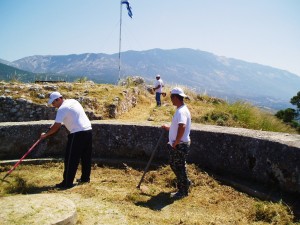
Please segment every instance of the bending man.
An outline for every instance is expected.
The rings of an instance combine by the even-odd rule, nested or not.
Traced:
[[[63,181],[55,186],[58,188],[69,188],[73,187],[73,183],[80,160],[82,165],[82,171],[81,178],[77,180],[79,183],[83,183],[90,182],[91,164],[92,142],[92,129],[91,124],[81,105],[77,100],[73,99],[63,99],[63,96],[58,92],[53,92],[50,96],[48,103],[53,105],[54,107],[58,109],[56,115],[55,122],[47,133],[42,133],[41,138],[43,139],[57,132],[63,123],[69,132],[64,161],[64,166]]]

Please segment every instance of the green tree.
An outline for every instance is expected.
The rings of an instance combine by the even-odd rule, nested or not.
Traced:
[[[291,108],[286,108],[288,109],[278,111],[278,112],[274,115],[278,118],[282,120],[286,123],[290,123],[294,120],[297,115],[297,114],[296,110]]]
[[[300,108],[300,90],[295,97],[294,95],[291,99],[290,102],[290,103],[296,106],[297,106],[297,110],[299,114]]]
[[[280,119],[284,122],[288,124],[292,127],[295,128],[300,134],[300,125],[299,121],[300,109],[300,91],[299,91],[296,96],[293,96],[290,101],[291,104],[296,106],[297,108],[298,109],[286,108],[288,109],[278,111],[275,115],[276,117]]]

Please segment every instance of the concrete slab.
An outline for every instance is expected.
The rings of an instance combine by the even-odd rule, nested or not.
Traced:
[[[49,224],[50,225],[71,225],[76,223],[76,207],[74,203],[70,200],[58,194],[34,194],[32,195],[20,195],[4,197],[0,198],[0,203],[1,207],[0,214],[0,220],[2,225],[20,224],[25,225]]]

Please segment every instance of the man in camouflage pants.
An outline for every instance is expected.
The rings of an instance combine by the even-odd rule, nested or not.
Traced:
[[[177,180],[177,185],[178,191],[171,194],[171,198],[177,199],[182,198],[188,196],[189,187],[191,183],[188,177],[186,167],[186,158],[188,154],[190,145],[190,137],[191,117],[190,113],[187,107],[184,103],[183,100],[186,96],[181,88],[175,87],[171,92],[171,100],[173,104],[177,109],[172,119],[171,126],[165,125],[161,127],[169,132],[169,137],[168,148],[170,156],[170,166],[176,176]]]

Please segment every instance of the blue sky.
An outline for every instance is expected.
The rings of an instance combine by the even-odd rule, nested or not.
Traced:
[[[189,0],[185,1],[173,0],[131,0],[133,19],[129,18],[125,6],[123,6],[122,21],[122,51],[131,50],[146,50],[155,48],[168,49],[174,49],[183,47],[202,50],[222,56],[244,60],[287,70],[300,76],[300,0]],[[0,59],[11,61],[34,55],[59,55],[89,53],[119,53],[120,0],[0,0]]]

